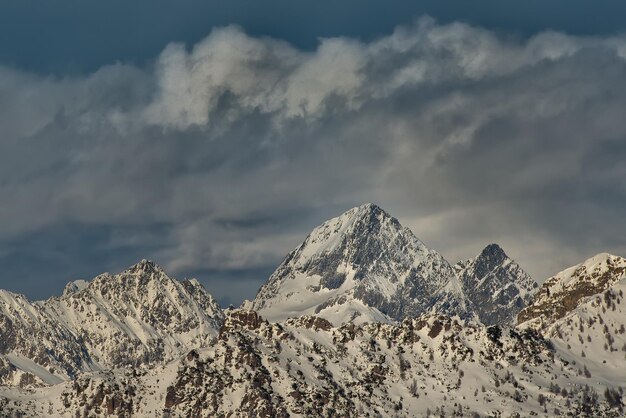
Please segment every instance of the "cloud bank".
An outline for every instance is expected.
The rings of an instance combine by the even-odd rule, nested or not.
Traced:
[[[288,251],[298,244],[315,224],[368,200],[379,204],[452,261],[475,255],[486,243],[497,242],[538,280],[602,250],[626,255],[626,163],[626,126],[622,120],[626,105],[626,37],[576,37],[549,31],[525,40],[460,23],[441,25],[426,17],[368,44],[347,38],[321,39],[315,51],[302,51],[278,39],[251,37],[235,26],[216,29],[196,45],[169,44],[149,67],[113,64],[86,76],[44,77],[0,66],[0,261],[6,268],[0,286],[39,297],[49,295],[73,275],[91,276],[103,270],[119,270],[135,258],[151,257],[179,276],[197,274],[222,301],[237,303],[252,295]]]

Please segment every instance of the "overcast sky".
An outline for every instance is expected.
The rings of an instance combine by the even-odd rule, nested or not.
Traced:
[[[373,2],[367,11],[360,2],[233,1],[229,2],[102,2],[25,0],[0,5],[0,287],[37,299],[59,294],[67,281],[121,270],[143,258],[154,259],[176,278],[196,276],[224,305],[252,297],[282,259],[317,224],[363,202],[376,202],[451,262],[476,255],[487,243],[496,242],[538,281],[602,251],[626,256],[626,22],[623,3],[553,2],[542,8],[543,2],[454,2]],[[569,13],[553,13],[558,5],[569,5]]]

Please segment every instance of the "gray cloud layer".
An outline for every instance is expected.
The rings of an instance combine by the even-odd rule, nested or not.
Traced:
[[[86,77],[41,77],[0,67],[0,261],[11,267],[0,280],[0,287],[23,291],[41,298],[70,278],[64,272],[88,276],[104,269],[122,269],[130,256],[150,257],[180,275],[197,273],[223,302],[252,296],[267,274],[318,222],[368,200],[380,204],[451,260],[472,256],[489,242],[498,242],[539,280],[602,250],[626,255],[626,225],[621,218],[626,211],[626,126],[622,121],[626,106],[626,38],[575,37],[547,31],[525,41],[462,24],[438,25],[430,19],[424,19],[368,44],[345,38],[322,39],[314,52],[301,51],[280,40],[250,37],[234,26],[217,29],[193,47],[170,43],[150,67],[142,68],[121,64],[109,65]],[[53,272],[47,266],[44,249],[55,245],[56,237],[79,242],[68,254],[56,254]],[[32,277],[23,283],[15,279],[17,273]]]

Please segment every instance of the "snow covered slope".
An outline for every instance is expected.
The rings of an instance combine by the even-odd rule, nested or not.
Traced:
[[[626,259],[605,253],[601,253],[589,259],[578,265],[569,268],[548,279],[541,287],[533,299],[533,303],[519,313],[518,322],[522,323],[533,319],[536,324],[542,323],[550,324],[566,315],[574,309],[588,297],[604,292],[624,277],[626,273]]]
[[[518,313],[529,303],[538,285],[517,263],[508,257],[501,247],[496,244],[490,244],[475,258],[457,263],[455,270],[463,287],[463,293],[470,302],[473,310],[477,315],[482,323],[486,325],[507,324],[515,324]]]
[[[602,292],[580,298],[575,307],[557,319],[546,320],[546,318],[536,317],[525,322],[519,327],[535,329],[554,342],[561,351],[569,353],[569,357],[564,357],[569,360],[578,361],[584,374],[588,374],[595,380],[609,385],[621,386],[625,383],[626,357],[626,303],[623,296],[626,291],[626,276],[621,275],[621,279],[615,281]]]
[[[84,352],[80,339],[74,331],[47,314],[39,305],[29,302],[25,296],[0,290],[0,384],[26,386],[35,386],[53,383],[71,378],[81,371],[98,369],[92,362],[88,354]]]
[[[74,283],[66,287],[63,297],[50,299],[40,304],[49,315],[69,328],[75,330],[93,359],[105,367],[110,367],[131,364],[152,364],[176,358],[185,350],[206,345],[215,338],[224,316],[217,303],[196,280],[178,281],[170,278],[160,267],[149,261],[144,260],[125,271],[113,276],[106,273],[78,286]]]
[[[196,280],[177,281],[168,277],[163,270],[151,262],[145,260],[116,275],[103,274],[88,282],[83,281],[73,282],[66,286],[63,296],[33,303],[22,296],[0,290],[0,383],[12,385],[33,386],[54,383],[72,378],[81,371],[93,371],[129,365],[150,366],[175,359],[190,349],[205,346],[215,340],[223,320],[223,313],[215,301]]]
[[[489,245],[476,258],[459,263],[454,269],[437,253],[427,248],[407,229],[375,205],[363,205],[323,224],[286,258],[250,305],[268,316],[269,321],[255,311],[243,309],[222,310],[196,280],[175,281],[154,263],[144,260],[121,273],[68,283],[62,296],[31,304],[24,296],[0,290],[0,416],[55,417],[215,417],[306,417],[329,416],[364,417],[527,417],[623,417],[626,361],[626,259],[602,253],[547,280],[538,291],[532,279],[495,244]],[[510,321],[524,304],[518,316],[518,326]],[[482,322],[462,320],[475,314]]]
[[[305,314],[314,314],[327,319],[337,325],[351,320],[357,323],[378,321],[387,322],[429,311],[437,304],[446,308],[446,314],[468,316],[462,292],[451,266],[440,254],[428,248],[407,228],[401,226],[399,222],[374,204],[367,204],[354,208],[341,215],[326,222],[314,229],[300,246],[291,252],[263,286],[252,303],[244,306],[250,307],[273,322]]]
[[[252,311],[230,310],[216,344],[201,350],[192,350],[179,360],[160,367],[138,372],[133,369],[108,373],[85,374],[72,382],[33,391],[0,389],[0,408],[7,413],[19,412],[31,417],[73,417],[76,413],[96,417],[211,417],[222,416],[245,417],[475,417],[479,416],[518,417],[536,416],[615,417],[623,415],[622,396],[615,382],[600,378],[609,366],[600,363],[593,378],[585,376],[579,359],[561,350],[533,331],[463,324],[443,316],[429,315],[405,320],[400,324],[346,324],[336,328],[320,317],[306,316],[280,323],[269,323]]]

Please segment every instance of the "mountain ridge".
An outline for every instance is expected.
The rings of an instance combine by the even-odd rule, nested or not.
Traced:
[[[77,373],[102,370],[131,364],[147,366],[175,359],[188,349],[208,344],[216,338],[223,319],[223,311],[197,281],[177,281],[170,278],[159,266],[147,260],[142,261],[115,275],[104,273],[89,281],[70,282],[65,288],[62,296],[50,298],[44,301],[31,302],[24,296],[2,291],[0,299],[0,320],[4,327],[0,328],[0,338],[4,343],[0,348],[0,357],[13,366],[0,370],[0,383],[20,382],[26,368],[39,371],[27,379],[33,382],[49,379],[52,372],[61,380],[72,379]],[[18,363],[15,354],[21,359]]]
[[[535,319],[549,323],[561,318],[577,307],[580,302],[585,298],[605,291],[626,275],[626,258],[605,253],[600,253],[581,263],[566,269],[547,279],[540,288],[531,305],[521,311],[518,317],[518,324]]]
[[[253,301],[244,303],[244,307],[256,310],[271,320],[281,320],[303,314],[316,314],[337,323],[348,321],[400,321],[405,317],[418,315],[426,312],[443,313],[469,320],[480,320],[479,312],[489,325],[514,321],[515,316],[528,300],[527,294],[534,289],[534,281],[495,244],[488,246],[474,259],[468,259],[466,268],[451,265],[443,256],[427,247],[413,232],[375,204],[367,203],[351,209],[319,225],[287,256],[258,292]],[[482,293],[473,290],[473,275],[478,274],[470,268],[490,251],[500,265],[499,276],[492,279],[491,289],[483,289]],[[502,292],[499,300],[489,300],[493,286],[507,285],[507,292]],[[519,295],[523,296],[516,304],[510,305]],[[497,312],[487,315],[489,309]]]

